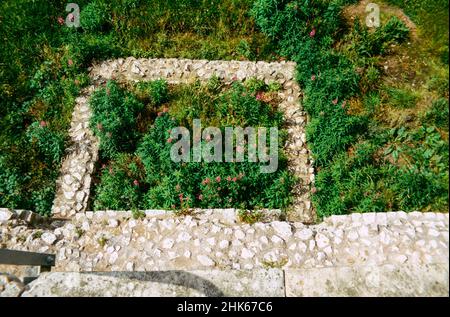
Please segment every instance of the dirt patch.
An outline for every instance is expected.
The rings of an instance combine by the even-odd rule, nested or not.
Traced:
[[[417,27],[405,13],[401,9],[379,2],[375,3],[380,7],[380,19],[382,26],[390,17],[395,16],[405,23],[410,30],[412,39],[417,39]],[[364,23],[367,15],[366,8],[369,3],[374,3],[370,0],[362,0],[357,4],[346,7],[343,11],[343,16],[348,22],[353,22],[357,19]]]

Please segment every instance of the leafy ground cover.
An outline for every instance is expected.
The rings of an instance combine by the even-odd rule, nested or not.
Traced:
[[[90,102],[93,112],[91,127],[100,139],[100,159],[92,203],[95,210],[177,209],[182,211],[192,207],[205,208],[238,208],[242,209],[285,208],[291,201],[291,189],[295,179],[287,170],[287,162],[282,149],[285,142],[286,132],[282,130],[283,116],[277,109],[277,85],[267,85],[255,79],[248,80],[244,85],[238,81],[227,87],[216,78],[212,78],[205,86],[199,83],[169,87],[165,81],[142,82],[129,88],[131,92],[112,81],[94,93]],[[248,144],[241,147],[234,143],[233,152],[244,151],[244,162],[194,162],[191,147],[189,155],[191,162],[174,162],[170,155],[171,147],[178,141],[170,134],[172,127],[186,127],[190,132],[190,144],[193,144],[193,119],[200,119],[202,127],[217,127],[225,136],[225,127],[278,127],[280,131],[278,145],[278,170],[273,173],[260,173],[260,166],[266,163],[248,161]],[[209,142],[203,135],[202,148]],[[221,157],[225,157],[224,143]]]
[[[0,207],[31,209],[42,214],[49,214],[55,191],[55,182],[68,137],[67,133],[75,99],[81,88],[89,83],[86,68],[96,59],[133,55],[137,57],[176,57],[218,59],[272,59],[271,46],[266,37],[256,30],[253,21],[249,16],[251,1],[184,0],[179,1],[133,0],[84,0],[76,1],[81,11],[81,28],[70,28],[65,25],[67,1],[60,0],[50,1],[6,0],[0,2],[0,33],[2,41],[0,55]]]
[[[405,8],[417,22],[417,29],[411,30],[405,22],[407,17],[398,15],[394,7],[381,5],[381,27],[371,31],[364,25],[365,5],[361,7],[356,1],[296,1],[286,2],[282,1],[260,0],[255,2],[252,13],[260,29],[278,44],[279,53],[297,62],[298,66],[298,80],[305,93],[303,105],[312,118],[307,130],[307,136],[315,161],[317,175],[313,198],[314,204],[319,216],[357,212],[397,210],[447,211],[448,206],[448,59],[443,58],[448,48],[448,4],[443,1],[391,1]],[[428,32],[427,26],[433,23],[432,14],[423,14],[423,9],[439,8],[442,19],[437,23],[439,31]]]
[[[86,70],[93,60],[122,56],[268,60],[286,58],[298,62],[298,80],[305,94],[304,105],[312,119],[307,131],[316,166],[316,187],[312,188],[314,205],[319,216],[357,212],[396,210],[446,211],[448,207],[448,3],[442,0],[386,0],[377,2],[381,9],[381,27],[375,31],[365,26],[365,2],[346,0],[283,1],[279,0],[191,0],[169,1],[147,0],[77,0],[81,10],[81,27],[75,30],[64,25],[66,0],[50,1],[5,0],[0,3],[0,34],[2,38],[0,60],[0,206],[29,209],[48,215],[54,195],[55,182],[67,138],[67,132],[74,101],[81,88],[89,83]],[[130,135],[132,143],[139,135]]]

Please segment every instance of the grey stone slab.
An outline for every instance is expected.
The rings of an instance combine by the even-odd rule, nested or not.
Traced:
[[[365,296],[395,297],[400,296],[449,296],[449,264],[416,265],[396,265],[388,264],[380,266],[365,266],[337,267],[291,270],[285,271],[286,285],[286,295],[291,297],[336,296],[356,297]]]
[[[29,289],[23,293],[23,297],[42,296],[49,297],[66,296],[70,297],[75,296],[89,297],[98,296],[128,297],[133,296],[184,296],[188,297],[219,296],[240,296],[259,297],[263,296],[278,297],[285,295],[283,274],[282,270],[274,269],[262,270],[255,270],[221,271],[217,270],[203,271],[165,271],[143,272],[113,272],[91,273],[67,273],[59,272],[45,273],[29,285]]]

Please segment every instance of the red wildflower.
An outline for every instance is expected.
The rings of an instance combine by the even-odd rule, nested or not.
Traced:
[[[314,37],[316,33],[316,31],[314,27],[311,32],[309,34],[310,37]]]
[[[236,182],[237,180],[237,178],[235,177],[231,179],[233,180],[231,181]]]
[[[62,17],[58,17],[57,20],[60,25],[63,25],[65,22],[63,18]]]
[[[173,139],[172,138],[168,138],[167,141],[167,143],[172,143]]]

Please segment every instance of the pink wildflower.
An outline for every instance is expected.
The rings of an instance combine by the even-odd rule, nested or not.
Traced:
[[[201,193],[198,197],[199,200],[203,200],[203,196]]]
[[[216,180],[219,184],[221,180],[221,177],[219,176],[218,177],[217,175]]]
[[[237,180],[237,178],[235,177],[231,179],[233,180],[231,181],[236,182]]]
[[[210,179],[208,178],[205,179],[201,182],[205,185],[210,183]]]
[[[311,193],[313,193],[313,194],[317,192],[317,191],[316,187],[312,187],[311,189]]]
[[[167,141],[167,143],[172,143],[173,139],[172,138],[168,138]]]
[[[65,22],[63,18],[62,17],[58,17],[57,20],[60,25],[63,25]]]
[[[41,127],[46,127],[47,126],[47,122],[45,121],[41,121],[40,124]]]
[[[337,105],[338,101],[338,98],[335,99],[331,102],[335,105]]]
[[[231,181],[231,177],[229,175],[227,178],[227,181]]]
[[[310,37],[314,37],[316,33],[316,31],[314,27],[311,32],[309,34]]]
[[[135,179],[133,182],[134,186],[139,186],[139,181]]]
[[[73,65],[73,60],[71,59],[68,60],[68,65],[71,66]]]
[[[263,93],[259,92],[258,92],[256,96],[256,100],[262,100],[263,96]]]
[[[312,81],[315,81],[316,79],[316,75],[312,75],[311,78]]]

